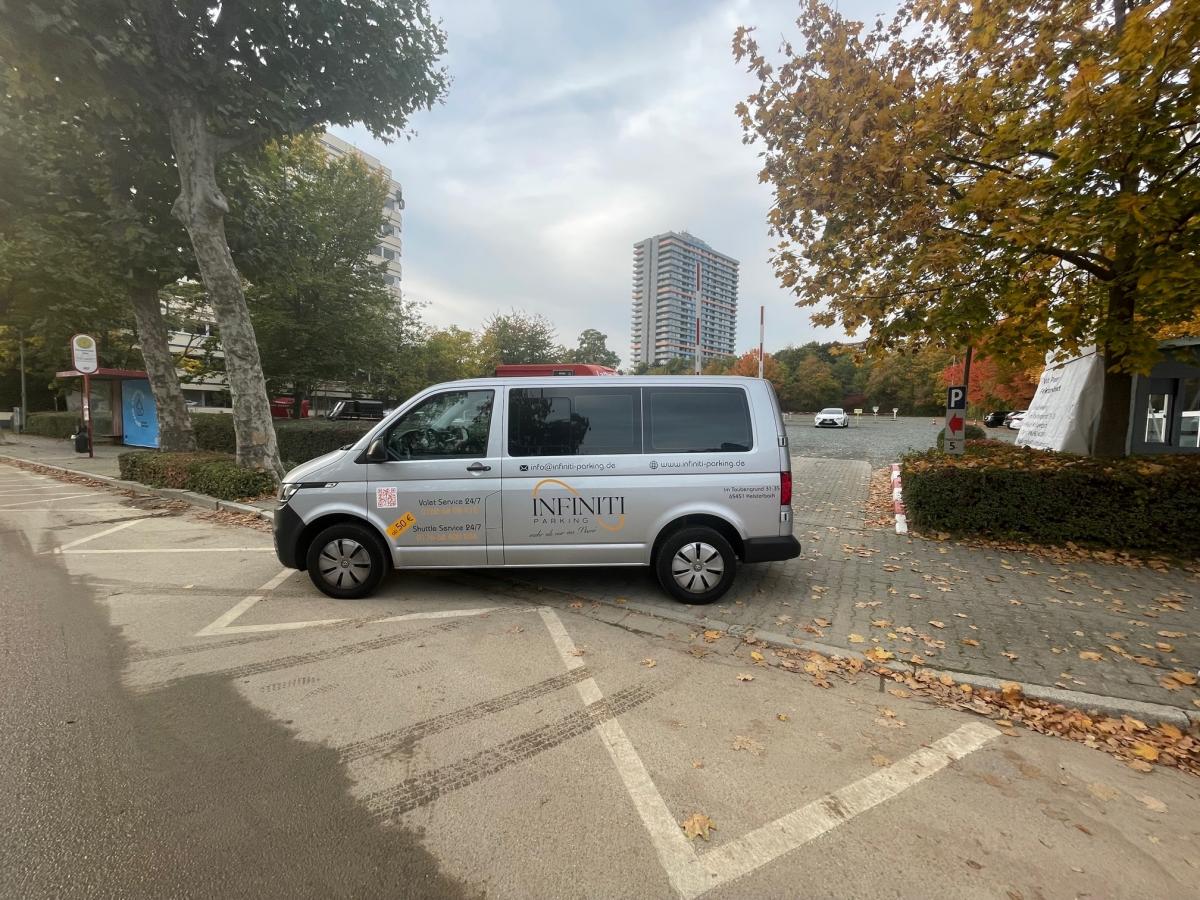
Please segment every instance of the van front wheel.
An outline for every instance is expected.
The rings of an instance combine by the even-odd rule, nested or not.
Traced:
[[[342,522],[330,526],[318,533],[309,546],[306,559],[306,566],[311,579],[316,587],[327,595],[339,599],[355,599],[366,597],[376,589],[387,570],[389,561],[379,540],[368,527],[350,522]]]
[[[707,527],[697,526],[682,529],[668,537],[661,546],[655,561],[656,574],[662,587],[677,600],[690,604],[706,604],[714,602],[727,592],[734,579],[737,561],[733,548],[719,532]]]

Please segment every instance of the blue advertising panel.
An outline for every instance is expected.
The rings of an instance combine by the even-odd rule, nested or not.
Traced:
[[[155,448],[159,447],[159,425],[156,406],[148,381],[144,379],[130,379],[122,382],[122,412],[124,436],[124,444],[132,446]]]

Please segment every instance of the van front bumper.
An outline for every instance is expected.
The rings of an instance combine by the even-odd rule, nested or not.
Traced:
[[[752,563],[784,560],[798,557],[801,552],[801,546],[798,540],[792,535],[774,537],[748,538],[743,541],[744,551],[744,563]]]
[[[278,559],[283,566],[297,569],[304,568],[304,562],[299,560],[297,551],[300,537],[304,524],[298,514],[287,503],[281,503],[274,512],[273,525],[274,548]]]

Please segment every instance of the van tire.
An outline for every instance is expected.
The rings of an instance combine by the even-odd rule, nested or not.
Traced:
[[[376,589],[391,566],[387,553],[374,531],[367,526],[351,522],[338,522],[319,532],[309,545],[306,557],[306,567],[313,584],[325,594],[336,599],[358,599],[368,596]]]
[[[668,536],[661,545],[654,563],[656,574],[663,589],[677,600],[687,604],[700,605],[712,603],[724,595],[732,585],[736,572],[737,560],[735,552],[727,539],[714,529],[702,525],[684,528]],[[712,580],[715,574],[715,581],[708,589],[694,590]]]

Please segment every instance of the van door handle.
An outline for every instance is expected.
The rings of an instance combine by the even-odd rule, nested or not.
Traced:
[[[466,468],[467,472],[483,472],[491,470],[491,466],[476,462]]]

